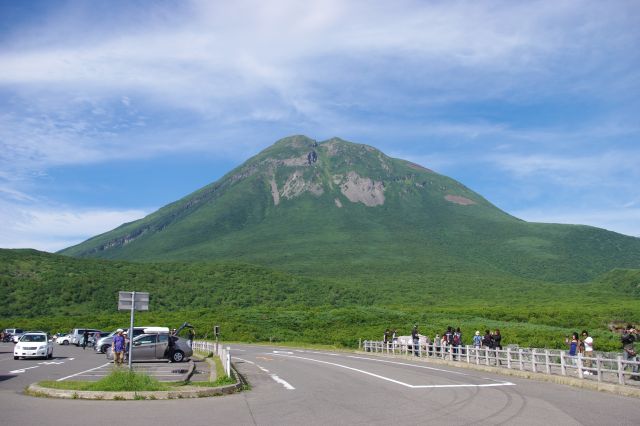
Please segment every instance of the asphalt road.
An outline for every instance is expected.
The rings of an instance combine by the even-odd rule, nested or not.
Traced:
[[[39,366],[21,373],[13,373],[16,361],[6,353],[0,353],[0,424],[97,425],[125,422],[136,425],[162,425],[177,424],[202,425],[257,425],[396,424],[413,425],[436,424],[593,425],[636,425],[640,423],[640,400],[564,386],[460,369],[432,365],[427,362],[386,359],[350,353],[301,350],[249,345],[232,345],[234,364],[252,385],[251,391],[222,397],[185,400],[153,401],[87,401],[34,398],[19,394],[26,384],[45,378],[57,379],[102,365],[104,357],[75,348],[56,348],[54,360],[65,360],[62,364],[40,364],[36,361],[20,361],[20,365]]]

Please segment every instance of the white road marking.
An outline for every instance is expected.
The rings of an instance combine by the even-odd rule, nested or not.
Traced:
[[[283,385],[286,389],[291,390],[295,390],[295,387],[294,387],[284,380],[280,378],[276,375],[275,374],[271,374],[270,377],[275,381],[278,383]]]
[[[40,366],[34,366],[32,367],[27,367],[20,369],[13,370],[8,373],[12,374],[15,374],[24,373],[26,370],[38,368]]]
[[[269,374],[272,379],[278,383],[283,385],[286,389],[291,390],[295,390],[295,387],[294,387],[290,384],[275,374],[270,374],[269,370],[268,370],[254,362],[240,358],[236,357],[233,357],[234,359],[254,365],[260,369],[260,370]]]
[[[360,359],[372,361],[407,366],[418,368],[427,369],[437,371],[445,372],[447,373],[467,376],[470,374],[465,373],[448,370],[425,366],[407,363],[378,359],[374,359],[365,357],[353,356],[348,356],[348,358]]]
[[[276,354],[280,356],[305,360],[338,367],[357,372],[407,387],[412,389],[423,388],[446,388],[469,387],[484,387],[507,386],[514,386],[515,384],[509,382],[485,384],[466,384],[444,385],[413,385],[363,370],[336,363],[298,356],[280,354]]]
[[[97,367],[90,369],[71,375],[58,379],[56,380],[59,381],[63,381],[69,378],[75,377],[83,374],[89,372],[102,368],[112,363],[110,362],[109,362],[105,364],[98,367]]]
[[[288,354],[293,355],[293,352],[285,351],[278,351],[274,350],[273,353],[279,354],[277,353]]]

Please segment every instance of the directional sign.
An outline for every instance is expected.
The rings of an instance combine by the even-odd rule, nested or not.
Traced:
[[[149,293],[143,292],[132,292],[120,291],[119,293],[118,310],[132,311],[132,304],[135,303],[134,307],[133,305],[134,310],[141,311],[149,311]]]

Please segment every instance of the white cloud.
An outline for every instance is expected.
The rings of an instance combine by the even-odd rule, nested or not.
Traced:
[[[54,252],[81,242],[91,237],[108,231],[124,223],[139,219],[149,213],[142,210],[72,209],[64,206],[22,205],[2,202],[0,206],[0,222],[4,223],[0,231],[0,247],[7,248],[33,248],[44,251]]]

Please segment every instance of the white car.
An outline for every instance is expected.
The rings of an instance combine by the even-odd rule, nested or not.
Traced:
[[[72,339],[72,335],[70,334],[64,334],[66,335],[61,335],[56,338],[56,343],[60,345],[68,345],[70,344]]]
[[[20,339],[14,347],[14,359],[34,357],[49,358],[53,358],[53,342],[46,333],[38,332],[26,332]]]

